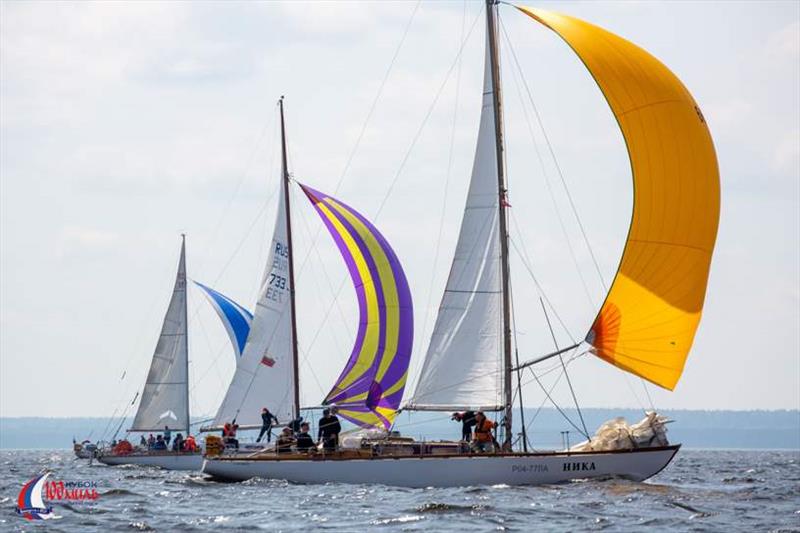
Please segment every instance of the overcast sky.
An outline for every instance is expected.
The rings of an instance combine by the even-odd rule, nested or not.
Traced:
[[[344,3],[68,2],[0,2],[0,416],[107,416],[130,400],[143,383],[173,283],[181,232],[187,232],[188,274],[252,308],[273,225],[278,180],[276,99],[285,94],[291,169],[296,179],[335,194],[366,215],[375,219],[403,262],[414,296],[416,324],[413,371],[424,353],[455,244],[472,161],[481,95],[484,28],[480,2],[405,2]],[[722,180],[722,215],[704,314],[682,381],[674,392],[648,387],[657,408],[759,409],[800,407],[800,191],[800,3],[789,2],[541,2],[536,5],[585,18],[638,43],[670,66],[695,96],[709,124],[717,148]],[[579,61],[559,38],[506,5],[500,15],[606,281],[614,277],[632,208],[630,170],[620,132],[601,94]],[[513,241],[528,254],[535,274],[573,337],[584,336],[604,295],[539,128],[504,40],[503,60]],[[344,364],[352,344],[358,308],[344,264],[323,227],[306,199],[293,191],[303,404],[318,404]],[[190,296],[192,408],[195,414],[212,413],[222,398],[235,362],[223,329],[197,292]],[[641,407],[649,404],[640,381],[588,355],[569,365],[581,405]],[[551,351],[553,345],[539,306],[537,290],[518,255],[511,256],[520,357],[524,360]],[[524,388],[528,404],[537,407],[544,397],[535,382]],[[553,394],[564,406],[571,403],[562,379]],[[389,69],[412,14],[408,35]]]

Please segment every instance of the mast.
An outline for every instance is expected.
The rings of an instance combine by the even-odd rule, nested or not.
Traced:
[[[182,281],[184,292],[183,313],[184,317],[183,324],[183,328],[184,342],[186,346],[185,368],[186,384],[185,401],[186,399],[186,421],[187,419],[186,436],[190,434],[191,421],[190,416],[189,383],[188,336],[188,293],[185,257],[185,233],[182,233],[181,260],[180,262],[183,266],[183,271],[179,276],[182,274]]]
[[[499,52],[497,40],[495,14],[496,0],[486,0],[488,40],[490,51],[495,133],[499,204],[499,226],[501,246],[501,270],[503,301],[503,372],[505,436],[503,448],[510,451],[512,440],[512,356],[511,345],[510,300],[507,221],[506,219],[507,193],[504,164],[504,149],[502,107]]]
[[[286,208],[286,221],[288,253],[288,270],[290,298],[290,308],[292,341],[293,385],[293,409],[295,420],[300,414],[299,383],[299,364],[297,342],[297,335],[295,305],[295,287],[293,261],[293,250],[291,224],[290,193],[289,195],[290,175],[288,169],[284,114],[283,95],[279,101],[281,126],[282,172],[284,201]]]

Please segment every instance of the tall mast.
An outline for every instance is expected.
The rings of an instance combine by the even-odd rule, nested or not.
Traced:
[[[495,132],[499,204],[499,224],[501,247],[501,270],[503,301],[503,376],[505,424],[505,440],[502,447],[506,450],[510,450],[512,442],[512,366],[509,273],[507,219],[506,221],[507,192],[504,163],[504,153],[502,99],[499,53],[496,28],[496,0],[486,0],[488,41],[490,54]]]
[[[293,409],[295,418],[299,417],[300,413],[299,384],[299,366],[297,342],[297,335],[295,305],[295,287],[293,261],[293,251],[290,208],[290,196],[289,192],[290,176],[288,169],[284,115],[283,96],[281,96],[279,103],[280,108],[281,130],[283,191],[284,197],[287,233],[289,282],[290,292],[290,307],[292,342],[293,384]]]
[[[181,255],[180,262],[183,266],[183,277],[182,281],[184,292],[184,302],[183,315],[184,313],[183,328],[184,341],[186,348],[185,368],[186,384],[186,392],[185,396],[186,402],[186,413],[187,419],[186,436],[190,434],[191,421],[190,416],[189,385],[189,375],[188,346],[189,339],[188,334],[188,293],[185,256],[185,233],[180,234],[182,238]]]

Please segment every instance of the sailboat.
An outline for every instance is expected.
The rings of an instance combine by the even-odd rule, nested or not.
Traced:
[[[322,404],[337,404],[339,415],[362,427],[391,427],[405,387],[413,335],[413,322],[410,290],[399,260],[384,237],[358,211],[306,185],[300,185],[330,230],[348,267],[359,301],[360,319],[355,346],[340,376]],[[257,429],[262,426],[261,409],[266,406],[282,425],[298,419],[301,412],[298,369],[297,329],[290,196],[291,177],[288,170],[283,97],[279,102],[281,125],[282,180],[274,231],[251,327],[233,378],[212,424],[200,431],[220,430],[226,423],[235,423],[240,430]],[[248,455],[263,448],[259,445],[240,452]]]
[[[412,487],[551,483],[590,478],[620,477],[641,482],[666,468],[681,446],[668,443],[656,415],[648,416],[649,430],[658,437],[648,442],[630,442],[628,446],[604,448],[600,439],[560,451],[534,452],[513,449],[513,376],[524,368],[581,348],[622,370],[671,391],[679,381],[701,317],[719,218],[719,175],[713,142],[701,110],[684,85],[665,65],[638,46],[606,30],[571,16],[515,5],[516,11],[556,33],[579,56],[608,102],[625,139],[634,181],[633,216],[619,268],[597,315],[581,342],[520,364],[513,363],[506,177],[503,103],[497,32],[497,2],[486,0],[487,26],[483,101],[471,180],[454,259],[417,386],[405,403],[405,410],[445,411],[464,410],[494,411],[502,414],[498,436],[502,443],[494,453],[469,453],[452,443],[419,443],[387,433],[383,438],[362,437],[353,448],[331,453],[279,454],[267,451],[245,457],[224,454],[206,459],[202,470],[220,479],[277,478],[302,483],[375,483]],[[385,430],[384,421],[394,418],[388,405],[371,424],[365,419],[363,425]],[[311,193],[315,208],[326,197]],[[359,398],[370,398],[371,388]]]
[[[182,236],[179,262],[171,299],[165,316],[135,417],[128,433],[161,433],[168,426],[174,436],[181,432],[185,436],[190,435],[190,418],[189,407],[187,281],[185,247],[185,236]],[[199,470],[202,465],[202,453],[200,449],[194,452],[177,452],[166,450],[141,450],[124,440],[116,449],[98,449],[94,454],[100,462],[109,465],[135,464],[160,467],[171,470]],[[251,314],[231,299],[205,285],[195,282],[204,292],[222,320],[231,339],[234,353],[238,354],[243,340],[248,335]]]

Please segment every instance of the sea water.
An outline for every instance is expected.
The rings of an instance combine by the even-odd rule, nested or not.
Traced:
[[[663,472],[647,482],[637,483],[620,480],[589,481],[531,487],[485,486],[439,489],[407,489],[374,484],[352,485],[337,484],[297,485],[278,480],[252,480],[241,483],[210,482],[200,473],[173,472],[138,466],[110,467],[74,458],[72,451],[0,450],[0,531],[219,531],[223,530],[308,531],[320,530],[351,531],[574,531],[613,530],[636,531],[800,531],[800,451],[742,451],[682,450]],[[73,498],[46,499],[57,518],[44,521],[27,521],[14,512],[21,486],[44,469],[50,470],[51,496],[61,481],[68,487],[83,487],[89,493],[72,493]]]

